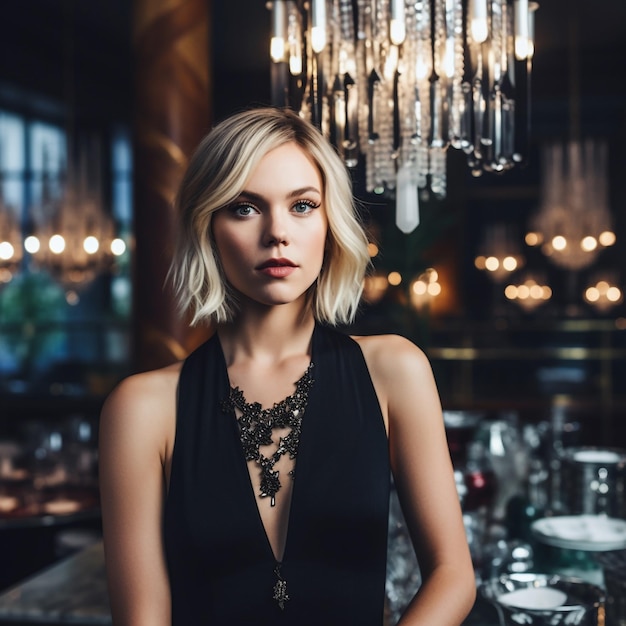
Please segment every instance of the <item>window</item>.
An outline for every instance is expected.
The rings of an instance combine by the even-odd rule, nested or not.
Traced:
[[[19,237],[12,259],[0,254],[0,392],[67,395],[102,394],[127,370],[129,362],[129,331],[132,293],[129,252],[116,257],[113,271],[100,272],[92,279],[72,289],[58,281],[58,277],[24,241],[44,219],[45,205],[52,198],[58,201],[63,194],[67,167],[67,144],[65,131],[61,126],[0,109],[0,246],[17,232]],[[123,128],[115,128],[99,139],[106,148],[101,151],[111,157],[101,181],[102,198],[110,199],[106,213],[111,218],[119,237],[128,242],[131,236],[132,206],[132,151],[128,131]],[[73,230],[71,222],[65,229]]]

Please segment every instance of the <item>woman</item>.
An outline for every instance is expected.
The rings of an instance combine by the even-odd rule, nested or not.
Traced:
[[[102,409],[100,439],[100,468],[104,539],[112,613],[116,626],[259,624],[381,626],[383,614],[390,469],[394,480],[420,564],[423,584],[399,623],[430,626],[459,625],[473,605],[475,584],[445,436],[439,398],[427,358],[415,345],[397,335],[352,337],[331,328],[354,318],[367,264],[366,238],[355,214],[349,176],[335,152],[318,131],[289,110],[262,108],[239,113],[217,125],[197,148],[182,182],[177,200],[181,224],[171,275],[182,310],[193,309],[193,324],[210,322],[217,328],[213,336],[182,363],[127,378],[113,390]]]

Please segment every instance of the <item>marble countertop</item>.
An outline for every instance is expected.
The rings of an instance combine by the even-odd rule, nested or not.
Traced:
[[[25,580],[3,592],[0,596],[0,624],[69,624],[86,626],[111,624],[104,563],[103,545],[100,541]]]
[[[112,625],[106,582],[103,545],[101,540],[85,549],[47,568],[12,587],[0,594],[0,624],[15,626],[29,625],[48,626],[65,624],[77,626]],[[468,626],[495,626],[498,618],[478,601],[476,606],[464,624]]]

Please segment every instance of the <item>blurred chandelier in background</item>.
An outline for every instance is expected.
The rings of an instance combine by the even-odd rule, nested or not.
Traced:
[[[616,239],[612,226],[607,176],[608,162],[606,142],[587,140],[583,141],[573,140],[564,145],[554,144],[543,148],[541,195],[539,210],[532,220],[530,229],[526,236],[526,244],[533,246],[540,246],[543,253],[558,266],[572,270],[578,270],[588,266],[594,261],[602,248],[612,246]]]
[[[97,184],[88,185],[87,180],[97,181],[98,177],[93,172],[88,176],[86,164],[87,159],[83,158],[81,178],[76,180],[70,167],[61,196],[54,199],[48,175],[44,175],[41,205],[31,209],[33,232],[24,240],[24,247],[33,257],[36,265],[45,270],[65,289],[69,300],[76,300],[75,291],[89,284],[97,275],[110,271],[113,267],[115,257],[122,255],[126,249],[125,241],[115,236],[115,226],[111,215],[107,213],[102,205],[101,194]],[[99,158],[91,160],[99,163]]]
[[[330,138],[349,167],[357,166],[360,154],[365,156],[366,191],[380,193],[395,189],[397,227],[408,234],[419,225],[418,188],[428,188],[439,199],[446,196],[446,151],[449,146],[464,151],[473,174],[477,176],[484,171],[502,172],[523,161],[527,150],[529,124],[530,78],[534,48],[534,12],[539,4],[523,0],[275,0],[267,4],[272,10],[272,100],[275,105],[289,105],[320,128]]]
[[[616,272],[606,271],[596,275],[590,284],[585,289],[583,294],[585,301],[599,311],[603,313],[609,310],[623,301],[623,294],[618,285],[619,281]]]
[[[525,259],[519,249],[516,238],[512,235],[510,226],[502,223],[489,225],[485,228],[479,254],[475,258],[474,263],[476,268],[486,273],[495,283],[501,283],[505,278],[525,265]]]
[[[515,282],[507,285],[504,291],[505,297],[519,305],[524,310],[530,312],[551,299],[552,295],[552,291],[549,285],[547,285],[543,275],[528,271]]]

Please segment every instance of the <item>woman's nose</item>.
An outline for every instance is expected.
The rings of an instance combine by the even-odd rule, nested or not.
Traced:
[[[284,245],[288,245],[288,230],[286,216],[282,215],[280,211],[269,211],[266,215],[264,238],[264,243],[267,245],[276,245],[280,244]]]

